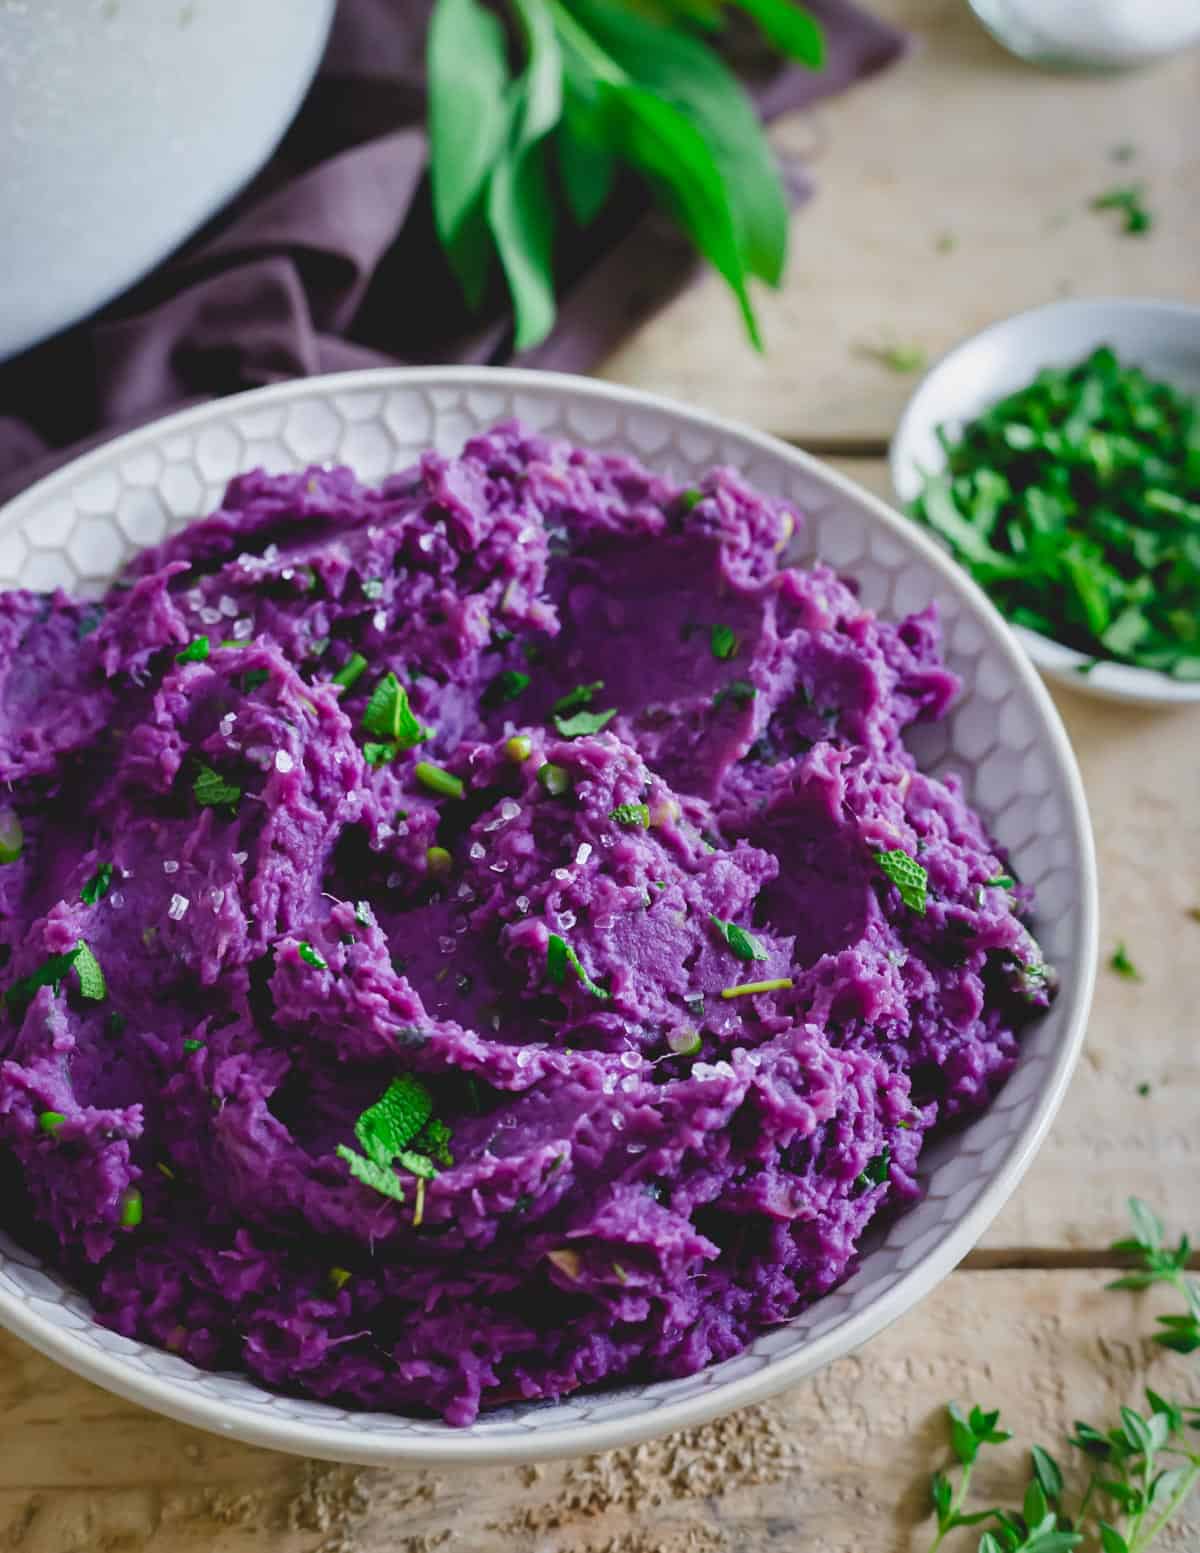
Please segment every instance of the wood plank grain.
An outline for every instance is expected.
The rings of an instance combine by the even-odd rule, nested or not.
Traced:
[[[810,165],[819,191],[793,222],[791,263],[781,292],[760,297],[768,352],[759,358],[744,342],[733,305],[712,275],[654,319],[606,363],[602,374],[725,413],[808,444],[884,443],[913,387],[913,376],[893,373],[867,352],[882,343],[916,344],[932,357],[996,318],[1063,295],[1139,295],[1200,299],[1194,243],[1200,200],[1200,54],[1186,54],[1142,72],[1112,78],[1047,74],[1007,56],[975,22],[964,0],[875,0],[874,9],[913,31],[918,45],[910,57],[883,75],[776,129],[778,147]],[[1146,237],[1123,236],[1111,213],[1091,212],[1088,202],[1105,188],[1144,177],[1156,224]],[[1114,162],[1112,149],[1126,143],[1136,148],[1132,161]]]
[[[1196,1097],[1200,1092],[1200,923],[1189,914],[1200,900],[1200,707],[1170,712],[1138,710],[1052,686],[1080,764],[1097,842],[1101,889],[1101,966],[1085,1052],[1062,1110],[1030,1174],[981,1244],[1010,1261],[1036,1259],[1039,1250],[1103,1249],[1125,1225],[1125,1200],[1133,1193],[1154,1203],[1177,1230],[1200,1230],[1200,1131],[1196,1124]],[[884,460],[832,460],[833,465],[887,499],[890,494]],[[1105,963],[1118,943],[1124,942],[1143,980],[1123,981]]]
[[[458,1548],[473,1553],[765,1553],[784,1548],[816,1553],[909,1553],[929,1545],[926,1490],[929,1472],[946,1460],[943,1408],[950,1398],[999,1406],[1017,1438],[979,1472],[980,1499],[1014,1503],[1024,1480],[1025,1450],[1034,1439],[1057,1452],[1075,1417],[1108,1422],[1122,1402],[1137,1402],[1147,1380],[1162,1392],[1194,1393],[1194,1367],[1145,1344],[1152,1301],[1104,1291],[1101,1272],[957,1272],[920,1307],[871,1344],[771,1403],[644,1447],[544,1467],[463,1472],[357,1471],[305,1463],[207,1436],[108,1397],[0,1335],[0,1546],[18,1553],[402,1553]],[[1200,1506],[1194,1505],[1172,1547],[1195,1547],[1200,1536]],[[965,1553],[975,1542],[965,1538],[945,1553]]]

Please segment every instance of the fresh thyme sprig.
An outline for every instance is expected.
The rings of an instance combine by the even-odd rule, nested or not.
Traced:
[[[1190,1432],[1200,1430],[1200,1407],[1171,1401],[1148,1388],[1145,1412],[1122,1406],[1118,1424],[1105,1430],[1077,1419],[1068,1443],[1086,1459],[1090,1473],[1073,1512],[1067,1511],[1065,1476],[1056,1459],[1039,1444],[1032,1447],[1030,1479],[1019,1512],[998,1507],[966,1509],[973,1469],[982,1448],[1012,1438],[999,1424],[999,1412],[973,1407],[966,1413],[955,1403],[948,1408],[951,1450],[960,1468],[956,1482],[946,1470],[933,1473],[930,1496],[937,1523],[929,1553],[938,1553],[948,1535],[961,1528],[982,1527],[976,1553],[1136,1553],[1145,1553],[1168,1526],[1200,1480],[1200,1450]],[[1162,1222],[1144,1202],[1130,1199],[1133,1236],[1115,1243],[1112,1250],[1137,1258],[1138,1266],[1109,1285],[1110,1289],[1140,1289],[1167,1283],[1185,1298],[1186,1313],[1158,1318],[1157,1343],[1185,1354],[1200,1348],[1200,1282],[1184,1274],[1191,1248],[1185,1235],[1174,1249],[1167,1247]]]
[[[534,347],[549,334],[555,319],[554,246],[563,217],[586,229],[607,205],[622,167],[638,174],[681,228],[731,286],[753,344],[762,345],[748,287],[752,278],[779,285],[786,260],[788,210],[779,174],[751,101],[706,36],[720,30],[728,4],[747,12],[771,48],[816,70],[823,62],[823,35],[813,16],[794,0],[541,0],[511,0],[496,9],[475,0],[436,0],[427,43],[432,198],[436,230],[467,301],[475,309],[483,303],[497,259],[513,301],[516,349]]]

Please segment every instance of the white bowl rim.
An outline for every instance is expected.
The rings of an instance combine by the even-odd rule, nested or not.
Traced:
[[[1071,689],[1105,698],[1148,706],[1188,705],[1200,701],[1200,681],[1179,680],[1161,671],[1103,659],[1087,670],[1092,657],[1028,627],[1009,625],[1040,669],[1048,676]],[[927,386],[955,359],[991,337],[1001,335],[1014,326],[1046,315],[1073,312],[1081,314],[1093,309],[1135,315],[1179,316],[1200,330],[1200,306],[1181,299],[1119,297],[1076,297],[1051,300],[1003,317],[953,344],[929,365],[910,395],[889,444],[889,469],[892,491],[902,508],[910,499],[903,494],[909,485],[909,463],[900,454],[910,438],[919,402]]]
[[[771,1360],[756,1373],[713,1385],[706,1393],[617,1418],[566,1425],[544,1440],[536,1434],[479,1437],[469,1427],[421,1437],[364,1435],[351,1450],[340,1431],[188,1392],[165,1377],[131,1374],[119,1356],[86,1346],[71,1333],[0,1287],[0,1324],[68,1369],[121,1396],[180,1421],[253,1444],[297,1454],[364,1465],[436,1466],[510,1464],[575,1456],[632,1445],[764,1400],[864,1344],[928,1294],[971,1249],[1020,1183],[1059,1109],[1083,1044],[1092,999],[1098,954],[1098,881],[1093,837],[1081,775],[1065,728],[1048,691],[994,605],[937,541],[869,491],[816,458],[763,432],[654,394],[597,379],[526,369],[467,367],[376,368],[293,380],[194,406],[125,433],[53,472],[0,509],[8,518],[42,502],[115,456],[133,454],[143,445],[246,407],[265,408],[324,393],[378,392],[416,386],[505,387],[555,393],[560,387],[601,404],[647,409],[719,434],[733,435],[770,457],[804,470],[864,506],[880,525],[917,552],[982,616],[1041,717],[1051,754],[1063,779],[1082,879],[1080,914],[1080,973],[1073,987],[1063,989],[1073,1004],[1049,1075],[1015,1140],[961,1221],[873,1303],[807,1343],[798,1353]]]

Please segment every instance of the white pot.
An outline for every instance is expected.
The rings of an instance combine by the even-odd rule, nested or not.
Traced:
[[[319,63],[333,13],[333,0],[0,0],[0,361],[78,320],[133,284],[214,214],[267,160],[293,117]]]

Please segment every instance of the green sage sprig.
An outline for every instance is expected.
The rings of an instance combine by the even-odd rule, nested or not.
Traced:
[[[725,0],[508,0],[502,11],[475,0],[436,0],[428,35],[427,60],[433,209],[437,233],[469,305],[481,306],[497,262],[513,301],[515,349],[526,350],[547,337],[555,319],[554,248],[563,210],[582,228],[594,221],[609,200],[620,167],[632,168],[731,287],[753,344],[762,345],[748,286],[753,278],[777,287],[786,264],[788,205],[773,157],[751,102],[707,37],[724,23]],[[823,62],[823,35],[811,14],[792,0],[727,0],[750,16],[772,48],[815,69]]]

